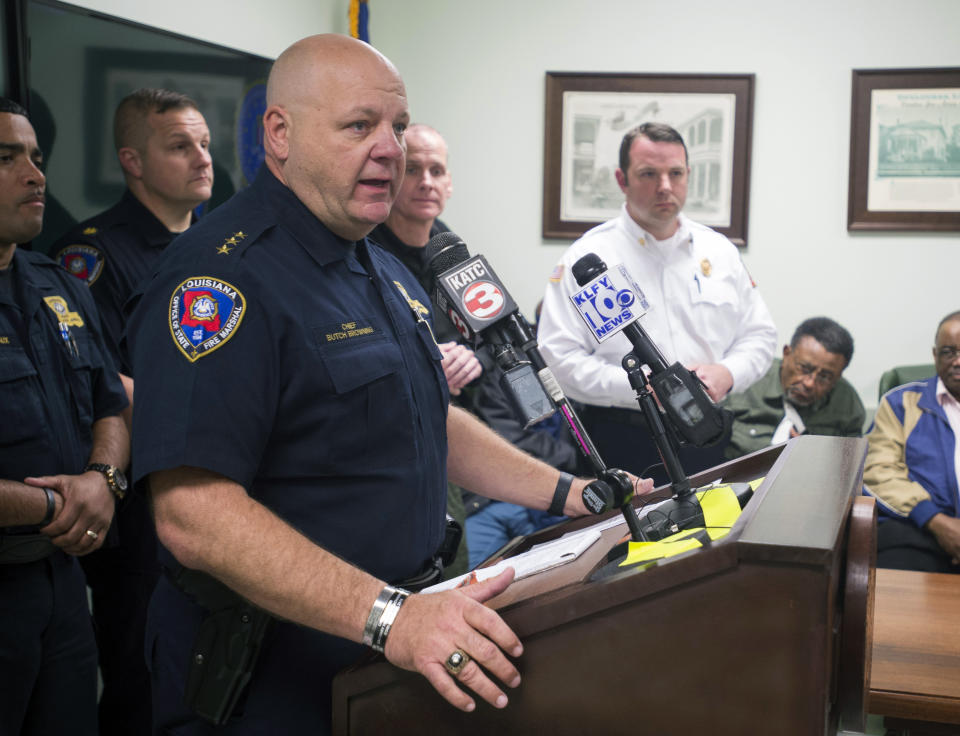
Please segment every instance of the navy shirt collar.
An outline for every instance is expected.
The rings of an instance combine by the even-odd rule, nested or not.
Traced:
[[[134,222],[140,227],[148,246],[162,248],[169,244],[173,238],[180,234],[169,230],[130,190],[126,188],[120,202],[125,222]],[[191,214],[191,224],[196,223],[196,213]]]
[[[263,164],[251,188],[267,202],[267,209],[276,212],[276,221],[282,227],[322,266],[341,260],[346,261],[351,270],[364,272],[356,258],[356,243],[342,238],[331,231],[318,219],[294,193],[271,172],[267,166]]]

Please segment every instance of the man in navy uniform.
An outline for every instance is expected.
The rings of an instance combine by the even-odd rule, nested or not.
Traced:
[[[174,237],[193,224],[195,208],[210,198],[213,180],[209,129],[195,102],[183,94],[163,89],[139,89],[121,100],[114,115],[114,140],[127,188],[120,201],[110,209],[76,226],[53,247],[57,259],[69,272],[86,279],[100,312],[106,341],[132,401],[133,392],[132,367],[119,345],[125,324],[123,307],[140,281],[148,275]],[[93,610],[104,687],[100,703],[100,725],[103,736],[145,732],[150,728],[150,684],[142,649],[147,605],[159,574],[156,536],[144,498],[134,494],[117,509],[118,540],[82,562],[93,596]]]
[[[406,267],[364,237],[388,215],[403,173],[407,102],[403,82],[392,64],[369,45],[344,36],[322,35],[301,40],[281,54],[270,73],[264,122],[265,166],[251,186],[208,216],[173,245],[136,309],[127,333],[139,388],[134,414],[134,466],[138,475],[148,474],[157,529],[172,575],[162,577],[151,602],[147,646],[153,653],[155,726],[205,734],[208,727],[184,705],[204,679],[207,647],[195,635],[215,619],[181,590],[192,569],[221,582],[276,618],[264,639],[249,684],[228,721],[231,733],[325,733],[329,728],[332,675],[372,645],[397,666],[421,672],[445,699],[467,712],[477,705],[462,685],[498,708],[508,703],[500,684],[517,687],[521,676],[507,657],[520,656],[523,646],[498,615],[481,603],[509,586],[513,571],[466,589],[408,596],[403,583],[433,569],[444,530],[446,478],[495,497],[578,515],[586,512],[579,495],[586,481],[570,478],[512,447],[464,411],[448,407],[449,396],[430,322],[427,296]]]
[[[73,556],[91,553],[102,545],[113,516],[115,498],[126,491],[121,470],[128,458],[128,434],[120,413],[127,403],[119,378],[102,341],[94,303],[84,286],[43,255],[17,248],[40,232],[44,208],[45,178],[41,170],[42,156],[24,108],[0,98],[0,412],[0,713],[0,734],[96,734],[96,651],[88,611],[83,576]]]

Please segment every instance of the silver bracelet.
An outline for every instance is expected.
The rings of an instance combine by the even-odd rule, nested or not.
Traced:
[[[388,602],[398,590],[389,585],[386,585],[375,600],[367,619],[363,632],[361,643],[366,646],[371,646],[373,642],[377,624]]]
[[[403,589],[396,589],[394,593],[386,605],[376,625],[376,628],[371,646],[377,652],[383,653],[385,648],[387,638],[401,607],[406,599],[411,593]]]

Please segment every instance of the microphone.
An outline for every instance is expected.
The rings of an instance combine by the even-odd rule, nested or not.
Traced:
[[[445,313],[464,338],[473,342],[481,340],[495,347],[494,356],[503,371],[501,385],[527,427],[551,416],[555,408],[524,350],[518,351],[510,337],[511,332],[520,335],[522,343],[535,342],[527,335],[516,303],[485,258],[480,255],[470,256],[465,243],[455,233],[447,232],[434,236],[426,245],[427,269],[434,278],[430,296],[439,309]]]
[[[649,381],[673,427],[683,441],[698,447],[708,446],[722,439],[730,416],[720,411],[706,393],[702,381],[678,362],[668,366],[661,352],[637,321],[643,313],[636,309],[638,289],[622,264],[611,272],[597,254],[588,253],[573,263],[572,272],[581,289],[570,297],[574,305],[599,343],[622,331],[633,347],[633,355],[650,369]]]

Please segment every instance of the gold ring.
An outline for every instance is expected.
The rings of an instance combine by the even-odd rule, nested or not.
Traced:
[[[452,675],[456,677],[460,674],[463,669],[471,659],[467,653],[460,649],[456,649],[453,653],[451,653],[444,663],[445,669]]]
[[[91,530],[86,530],[85,534],[94,540],[94,541],[98,540],[99,536],[100,535],[96,532]]]

